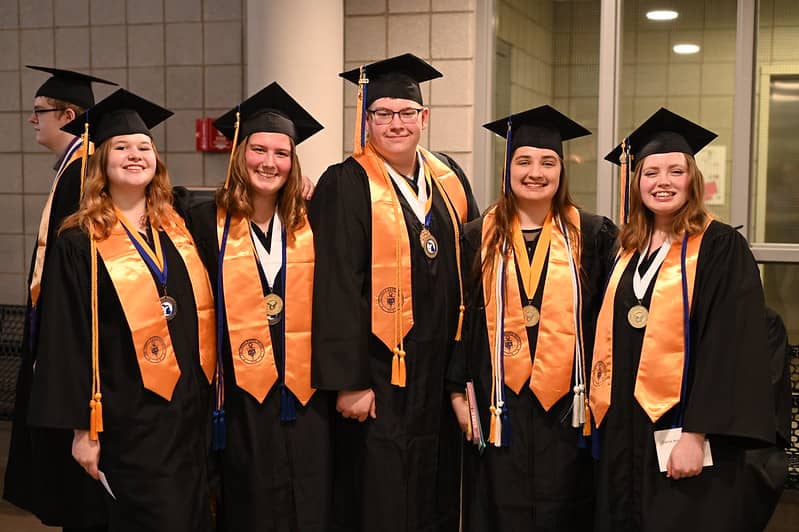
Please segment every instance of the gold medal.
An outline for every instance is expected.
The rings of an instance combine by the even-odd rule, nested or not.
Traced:
[[[266,308],[267,317],[274,317],[280,315],[282,311],[284,306],[282,298],[278,294],[274,293],[270,293],[264,297]]]
[[[437,257],[438,251],[438,245],[437,241],[427,227],[424,227],[420,233],[419,237],[420,239],[420,243],[425,254],[428,258],[433,259]]]
[[[174,298],[165,295],[160,298],[160,303],[165,317],[167,321],[171,321],[175,317],[177,313],[177,304]]]
[[[532,304],[528,304],[522,308],[524,315],[526,327],[532,327],[536,326],[539,322],[540,316],[539,310]]]
[[[644,306],[639,304],[630,308],[627,315],[628,322],[633,328],[640,329],[645,328],[648,320],[648,309]]]

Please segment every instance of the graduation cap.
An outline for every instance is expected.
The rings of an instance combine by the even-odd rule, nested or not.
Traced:
[[[694,155],[716,138],[717,134],[662,107],[634,131],[627,136],[625,141],[634,162],[640,161],[649,155],[661,153],[679,152]],[[623,142],[605,156],[605,160],[618,165],[622,163]]]
[[[359,86],[356,108],[356,123],[354,150],[356,154],[360,153],[365,143],[365,133],[364,122],[367,108],[376,100],[385,97],[411,100],[423,106],[423,101],[419,84],[434,79],[439,78],[444,75],[423,60],[412,54],[408,53],[372,63],[338,74],[343,78]]]
[[[214,126],[230,140],[234,140],[236,135],[237,120],[239,125],[238,139],[242,139],[253,133],[260,132],[272,132],[285,134],[292,138],[295,144],[299,144],[323,129],[322,125],[316,120],[276,82],[272,82],[258,92],[224,114],[214,122]]]
[[[562,141],[589,135],[590,131],[549,105],[543,105],[523,112],[510,115],[506,117],[483,125],[487,129],[506,139],[506,156],[504,174],[504,185],[506,194],[510,192],[509,179],[510,174],[509,170],[511,155],[518,147],[525,146],[550,149],[556,152],[563,159]]]
[[[112,94],[64,126],[62,130],[77,136],[88,133],[88,137],[98,146],[113,136],[141,133],[151,136],[150,129],[166,120],[175,113],[124,89],[119,89]]]
[[[630,173],[637,163],[650,155],[675,152],[685,153],[693,156],[716,138],[717,134],[665,108],[661,107],[608,154],[604,158],[611,163],[621,166],[620,176],[621,182],[620,188],[619,217],[623,223],[627,223],[629,212]]]
[[[38,89],[35,96],[47,97],[73,104],[85,109],[94,106],[94,97],[91,84],[93,82],[117,86],[116,83],[89,75],[73,71],[54,68],[30,65],[26,65],[27,68],[52,74]]]

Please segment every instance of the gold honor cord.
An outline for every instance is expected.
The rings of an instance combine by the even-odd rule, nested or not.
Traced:
[[[223,188],[226,190],[229,185],[234,157],[235,151],[238,143],[238,139],[240,124],[240,113],[241,112],[237,111],[236,116],[236,120],[234,130],[234,136],[227,168],[225,180]]]
[[[99,433],[103,431],[102,400],[99,365],[99,326],[98,293],[97,281],[98,273],[97,257],[98,253],[94,237],[90,231],[91,278],[91,352],[92,374],[92,393],[90,401],[90,440],[97,441]]]
[[[518,265],[522,278],[526,299],[526,306],[531,304],[539,283],[547,253],[550,246],[552,227],[552,215],[550,212],[546,218],[540,235],[536,244],[532,265],[527,257],[526,246],[525,242],[518,219],[514,222],[513,231],[513,246],[516,257],[516,264]]]

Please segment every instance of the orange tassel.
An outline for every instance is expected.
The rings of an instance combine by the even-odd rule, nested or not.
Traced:
[[[236,118],[233,142],[230,154],[224,183],[223,188],[226,189],[230,186],[229,185],[234,157],[235,151],[237,146],[240,124],[240,113],[237,109]]]
[[[406,354],[405,351],[400,348],[394,348],[394,356],[392,360],[392,367],[391,384],[395,386],[402,387],[406,387],[406,375],[405,358]]]
[[[585,421],[583,427],[583,435],[587,437],[591,435],[592,428],[591,419],[591,414],[589,406],[586,400],[585,407]]]
[[[460,341],[462,336],[462,329],[464,317],[465,307],[462,303],[459,307],[459,311],[457,328],[455,337],[455,341]]]
[[[366,78],[363,65],[360,68],[360,75],[358,85],[356,103],[356,112],[354,128],[353,151],[353,155],[356,156],[363,154],[363,146],[362,142],[364,118],[363,113],[363,96],[364,86],[368,84],[369,80]]]
[[[101,394],[98,392],[90,402],[91,413],[90,414],[90,439],[97,442],[99,433],[103,432],[103,418],[101,398]]]
[[[89,136],[89,124],[87,120],[84,124],[84,132],[82,136],[83,148],[81,159],[81,169],[80,192],[80,198],[84,197],[83,196],[83,192],[84,184],[86,178],[88,157],[90,153]]]
[[[495,407],[491,405],[490,410],[491,414],[490,419],[489,442],[498,445],[497,422],[497,412]]]

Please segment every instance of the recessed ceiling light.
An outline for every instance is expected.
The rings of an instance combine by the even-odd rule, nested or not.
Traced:
[[[664,21],[673,20],[678,17],[678,12],[671,10],[653,10],[646,13],[646,18],[650,20],[657,21]]]
[[[694,54],[700,52],[700,48],[698,45],[685,43],[686,44],[677,44],[673,46],[673,51],[678,54],[684,54],[682,55],[690,54]]]

